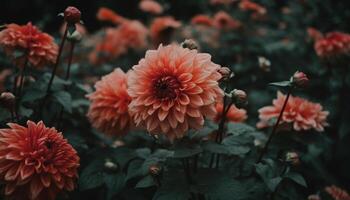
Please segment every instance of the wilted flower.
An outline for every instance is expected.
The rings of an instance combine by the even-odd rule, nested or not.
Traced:
[[[214,23],[213,18],[212,20],[209,16],[200,14],[195,16],[191,19],[191,23],[197,25],[212,26],[213,26]]]
[[[285,124],[292,124],[294,129],[297,131],[313,129],[320,132],[323,131],[325,126],[328,126],[326,119],[329,113],[328,111],[324,111],[322,106],[320,104],[307,101],[307,100],[297,97],[290,96],[285,109],[282,116],[281,122]],[[286,96],[279,92],[277,94],[277,99],[273,99],[273,105],[264,107],[259,110],[259,115],[260,121],[257,125],[258,128],[263,128],[271,125],[271,120],[276,119],[279,115],[284,103]]]
[[[5,29],[0,32],[0,44],[8,55],[12,56],[19,65],[23,65],[26,58],[31,65],[39,68],[47,64],[52,64],[54,63],[58,53],[58,46],[54,43],[54,39],[49,35],[40,31],[36,26],[33,26],[30,22],[25,25],[21,26],[16,24],[8,24]],[[21,55],[15,55],[19,52],[21,52]]]
[[[72,191],[75,186],[75,182],[78,176],[77,169],[79,166],[79,159],[77,153],[62,135],[53,128],[46,128],[42,121],[36,124],[31,121],[27,121],[27,128],[13,123],[8,124],[10,128],[0,129],[0,177],[5,185],[5,195],[12,199],[44,199],[52,200],[56,198],[57,194],[63,191]]]
[[[332,185],[333,186],[329,186],[325,188],[325,191],[335,200],[350,200],[350,195],[344,190],[336,186]]]
[[[306,74],[302,72],[296,71],[298,72],[295,72],[291,79],[292,84],[293,84],[298,87],[303,88],[307,86],[309,81],[309,80]]]
[[[142,0],[141,2],[140,0],[139,7],[142,11],[147,12],[153,14],[161,14],[163,11],[163,7],[157,2],[153,0]]]
[[[166,17],[158,17],[154,19],[150,27],[150,31],[151,39],[152,39],[155,46],[159,45],[160,43],[167,44],[171,41],[170,40],[172,34],[174,30],[175,29],[181,26],[181,24],[180,22],[175,20],[173,17],[169,16],[164,16]]]
[[[266,8],[265,8],[262,6],[249,0],[241,0],[241,2],[239,4],[239,8],[243,11],[251,11],[257,14],[262,15],[266,14]]]
[[[190,39],[186,39],[185,41],[181,43],[181,45],[183,48],[187,48],[191,50],[196,49],[198,49],[198,45],[194,40]]]
[[[107,75],[102,77],[102,79],[95,84],[96,91],[91,94],[87,96],[91,102],[91,104],[87,115],[89,119],[93,126],[101,131],[106,134],[113,136],[120,136],[126,133],[129,129],[132,124],[128,109],[129,104],[131,99],[127,92],[127,76],[119,67],[111,73]]]
[[[220,29],[231,30],[233,30],[239,28],[241,25],[241,23],[237,20],[233,18],[227,13],[223,11],[218,11],[214,16],[214,26]]]
[[[110,22],[114,24],[119,24],[125,21],[126,19],[123,17],[117,14],[117,13],[110,9],[105,7],[100,7],[97,14],[97,19],[101,21],[105,21]]]
[[[128,80],[128,92],[132,99],[129,108],[135,122],[137,126],[145,127],[151,134],[165,134],[169,139],[180,138],[184,136],[187,130],[191,128],[200,129],[204,123],[204,117],[212,117],[216,114],[215,107],[215,101],[222,98],[223,92],[219,87],[217,81],[222,77],[217,71],[219,66],[213,63],[209,54],[199,53],[195,50],[186,49],[176,45],[161,46],[161,44],[157,50],[147,50],[145,58],[140,60],[138,64],[133,67]]]
[[[220,73],[222,77],[220,80],[221,81],[227,81],[234,76],[233,72],[227,67],[220,67],[218,70],[219,74]]]
[[[64,20],[69,24],[73,24],[80,23],[81,14],[80,10],[75,7],[71,6],[70,6],[66,8],[64,12]]]
[[[324,38],[319,39],[315,42],[314,47],[316,51],[317,55],[323,58],[328,58],[345,55],[349,55],[350,51],[350,35],[345,33],[339,32],[332,32],[327,34]]]
[[[246,110],[237,108],[235,105],[231,105],[226,115],[226,121],[229,122],[242,122],[246,120],[247,118],[247,114]],[[214,122],[218,123],[221,121],[223,113],[223,104],[221,103],[217,103],[216,106],[216,115],[213,120],[214,120]]]

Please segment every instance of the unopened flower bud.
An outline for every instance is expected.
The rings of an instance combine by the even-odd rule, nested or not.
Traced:
[[[219,80],[222,81],[226,81],[233,77],[234,75],[234,73],[227,67],[222,67],[218,69],[218,71],[221,75],[223,77]]]
[[[71,6],[69,6],[69,8],[68,6],[64,12],[64,20],[69,24],[73,24],[78,23],[80,22],[81,14],[80,10],[75,7]]]
[[[158,176],[160,173],[161,169],[159,165],[153,164],[155,165],[151,165],[149,168],[149,173],[153,176]]]
[[[113,171],[117,170],[118,169],[118,165],[108,159],[106,160],[104,165],[106,169]]]
[[[119,140],[115,140],[112,145],[113,148],[117,148],[125,145],[125,143],[123,141]]]
[[[309,195],[307,200],[321,200],[320,196],[316,194],[311,194],[313,195]]]
[[[3,92],[2,94],[1,92],[0,99],[0,105],[5,108],[9,110],[12,110],[14,108],[15,104],[15,96],[10,92]]]
[[[68,40],[72,42],[80,42],[82,38],[82,36],[80,32],[76,30],[71,34],[68,34],[67,37]]]
[[[261,69],[266,72],[269,72],[271,70],[270,65],[271,67],[271,63],[267,58],[260,56],[258,57],[258,61],[260,69]]]
[[[242,90],[234,89],[232,95],[233,93],[232,98],[234,99],[235,103],[238,107],[243,106],[247,104],[247,96],[246,92],[245,92]]]
[[[190,39],[186,39],[185,41],[181,43],[181,45],[183,48],[187,48],[191,50],[198,49],[199,49],[198,45],[194,40]]]
[[[286,154],[286,158],[285,161],[295,166],[300,164],[300,161],[298,153],[294,152],[289,152]]]
[[[302,72],[297,71],[297,73],[296,71],[291,79],[292,84],[293,84],[298,87],[303,88],[307,86],[309,81],[309,80],[306,74]]]

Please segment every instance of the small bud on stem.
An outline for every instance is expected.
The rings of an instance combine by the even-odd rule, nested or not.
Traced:
[[[191,50],[198,49],[199,49],[198,45],[194,40],[190,39],[186,39],[185,41],[181,43],[181,45],[183,48],[187,48]]]

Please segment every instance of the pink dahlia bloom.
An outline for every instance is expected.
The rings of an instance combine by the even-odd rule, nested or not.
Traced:
[[[242,122],[246,120],[247,118],[247,114],[246,110],[237,108],[235,105],[232,105],[228,111],[226,115],[226,121],[229,122]],[[216,106],[216,114],[214,118],[213,117],[214,122],[218,123],[221,121],[223,113],[223,104],[221,103],[217,103]]]
[[[214,23],[213,19],[212,19],[208,16],[206,15],[200,14],[195,16],[191,19],[191,23],[197,25],[212,26],[213,26]]]
[[[140,0],[139,7],[142,11],[147,12],[153,14],[161,14],[163,11],[163,7],[157,2],[153,0],[142,0],[141,2]]]
[[[46,128],[43,122],[35,123],[29,120],[26,127],[13,123],[8,124],[10,128],[4,129],[0,129],[0,179],[5,185],[4,193],[10,199],[50,200],[54,200],[59,192],[63,191],[72,191],[75,187],[75,182],[78,176],[77,170],[79,166],[79,158],[77,153],[62,135],[53,128]]]
[[[209,54],[199,53],[195,50],[186,49],[176,45],[161,46],[161,44],[157,50],[148,50],[144,58],[140,60],[138,64],[133,67],[128,80],[129,92],[132,100],[129,106],[130,111],[137,126],[145,127],[151,134],[165,134],[170,140],[183,137],[189,128],[200,129],[204,123],[204,117],[214,117],[216,113],[215,104],[217,100],[222,98],[223,92],[218,85],[218,80],[222,77],[217,71],[220,67],[211,61],[211,57]]]
[[[180,22],[175,20],[173,17],[169,16],[166,16],[162,17],[158,17],[154,19],[150,27],[150,33],[151,39],[152,39],[155,46],[157,46],[162,43],[164,44],[168,44],[170,41],[171,36],[174,30],[182,25],[181,24]]]
[[[0,32],[0,46],[2,46],[7,54],[14,57],[16,62],[20,65],[24,65],[24,60],[27,59],[32,66],[40,68],[41,67],[48,64],[52,64],[55,62],[58,52],[58,47],[55,43],[53,37],[47,34],[42,32],[35,26],[33,26],[30,22],[25,25],[21,26],[16,24],[8,24],[5,29]],[[13,54],[17,51],[23,52],[23,56],[18,57]]]
[[[217,28],[222,29],[230,30],[239,28],[241,25],[241,23],[237,20],[233,18],[227,13],[223,11],[220,11],[216,13],[214,17],[214,24]]]
[[[118,29],[120,33],[120,40],[124,41],[125,45],[126,46],[135,49],[141,49],[145,47],[146,47],[147,43],[148,30],[147,29],[140,21],[136,20],[128,20],[124,22],[118,27]]]
[[[329,125],[326,121],[329,112],[323,110],[323,108],[320,104],[307,101],[307,100],[297,97],[290,96],[283,114],[281,122],[287,124],[292,124],[294,129],[297,131],[313,129],[320,132],[324,131],[324,127]],[[259,115],[260,121],[257,125],[258,128],[263,128],[271,125],[271,120],[277,119],[282,108],[285,100],[286,96],[279,92],[277,94],[277,99],[273,99],[273,105],[264,107],[259,110]]]
[[[332,185],[333,186],[329,186],[325,188],[325,191],[335,200],[350,200],[350,195],[344,190],[336,186]]]
[[[127,75],[120,68],[116,68],[112,73],[102,77],[102,79],[95,84],[96,91],[91,94],[87,96],[91,103],[87,116],[94,127],[106,134],[112,136],[120,136],[125,134],[129,129],[132,124],[128,109],[128,106],[131,100],[130,96],[128,95],[127,88]]]
[[[350,51],[350,35],[345,33],[339,32],[330,32],[323,38],[317,40],[314,45],[317,55],[323,58],[327,58],[332,57],[344,55],[349,55]]]
[[[126,19],[123,17],[117,14],[117,13],[110,9],[105,7],[100,7],[97,14],[97,19],[101,21],[111,22],[111,23],[115,24],[119,24],[125,21]]]
[[[239,8],[243,11],[250,11],[255,13],[259,15],[263,15],[267,13],[266,8],[260,5],[249,0],[241,0],[239,4]]]

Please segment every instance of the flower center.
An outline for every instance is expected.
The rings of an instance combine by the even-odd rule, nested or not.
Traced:
[[[175,77],[171,76],[164,76],[154,81],[154,86],[155,96],[163,100],[171,99],[175,99],[178,96],[180,85],[181,87],[180,83]]]

